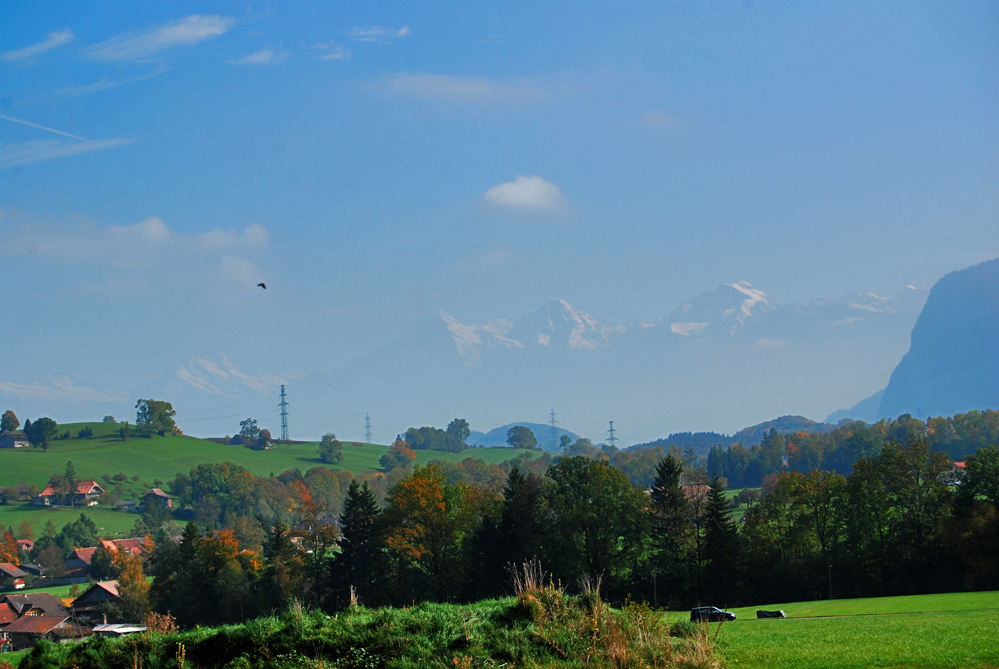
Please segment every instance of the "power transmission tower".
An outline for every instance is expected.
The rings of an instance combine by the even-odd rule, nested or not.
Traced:
[[[616,447],[616,442],[619,439],[615,436],[616,432],[613,425],[613,421],[610,421],[610,426],[608,432],[608,436],[607,441],[612,447]]]
[[[281,422],[281,437],[282,441],[289,441],[288,420],[288,413],[287,408],[289,405],[286,394],[284,385],[281,385],[281,390],[280,394],[281,402],[279,403]]]
[[[372,437],[370,417],[366,411],[365,422],[365,440],[368,444],[372,443]]]
[[[552,444],[552,450],[555,451],[558,447],[558,443],[557,439],[558,435],[556,415],[552,407],[550,414],[550,419],[549,423],[550,427],[550,436]]]

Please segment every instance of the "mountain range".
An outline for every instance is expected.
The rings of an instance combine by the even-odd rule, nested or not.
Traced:
[[[176,366],[138,396],[197,397],[196,401],[174,400],[181,426],[192,433],[215,436],[235,432],[241,412],[254,415],[277,435],[279,429],[276,392],[283,381],[289,393],[291,436],[310,439],[330,430],[349,440],[362,437],[365,413],[371,414],[375,441],[387,442],[410,426],[445,425],[454,417],[468,418],[473,427],[506,424],[515,414],[543,422],[553,408],[560,423],[597,442],[604,441],[609,421],[614,420],[622,445],[654,439],[669,431],[709,429],[730,432],[777,415],[821,416],[882,388],[903,353],[927,292],[906,287],[893,297],[865,294],[784,304],[743,280],[695,296],[649,322],[609,324],[561,299],[552,299],[527,316],[469,323],[443,311],[426,315],[389,345],[370,352],[339,368],[298,377],[244,372],[221,352],[208,350]]]

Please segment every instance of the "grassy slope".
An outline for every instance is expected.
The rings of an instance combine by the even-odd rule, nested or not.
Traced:
[[[63,472],[67,460],[72,460],[80,477],[99,479],[102,474],[112,474],[122,471],[130,476],[137,475],[144,481],[158,479],[169,482],[178,472],[186,472],[199,463],[230,461],[243,466],[259,477],[297,467],[303,471],[322,464],[317,455],[317,443],[276,446],[272,451],[256,451],[238,446],[227,446],[187,436],[155,437],[151,439],[135,438],[123,443],[117,436],[119,426],[87,422],[96,435],[89,439],[72,438],[53,442],[47,453],[35,448],[0,450],[0,485],[35,484],[42,488],[51,474]],[[387,446],[370,444],[355,446],[344,446],[344,459],[337,468],[359,473],[370,473],[379,470],[379,458],[389,450]],[[468,449],[460,454],[431,451],[417,451],[417,462],[422,464],[434,459],[458,461],[466,457],[480,457],[487,462],[496,463],[512,458],[525,451],[504,448]],[[60,425],[60,430],[69,430],[74,436],[84,424]]]
[[[256,451],[238,446],[227,446],[187,436],[154,437],[149,439],[135,437],[124,443],[117,436],[121,425],[97,423],[60,424],[60,433],[69,430],[71,439],[54,441],[46,453],[37,448],[15,449],[0,449],[0,485],[34,484],[43,489],[51,474],[62,473],[68,460],[73,462],[80,479],[96,479],[103,486],[102,475],[123,472],[130,477],[123,485],[123,499],[138,498],[158,481],[169,482],[178,473],[185,473],[199,463],[229,461],[243,466],[260,477],[298,467],[303,471],[322,464],[317,456],[317,443],[278,446],[272,451]],[[13,503],[0,506],[0,526],[17,528],[26,519],[38,536],[47,520],[51,519],[58,529],[85,511],[109,535],[123,533],[134,525],[136,515],[127,512],[96,508],[55,510]],[[378,471],[380,457],[389,450],[387,446],[371,444],[356,446],[346,444],[343,461],[333,469],[345,469],[359,474]],[[499,463],[525,451],[504,448],[468,449],[460,454],[417,450],[417,463],[424,464],[433,459],[456,461],[469,457],[479,457],[490,463]],[[95,431],[93,438],[81,439],[74,437],[85,424]],[[131,481],[131,477],[138,475],[139,481]]]
[[[721,654],[732,667],[772,667],[776,669],[816,668],[843,669],[857,667],[990,667],[999,665],[999,646],[995,631],[999,625],[999,592],[982,592],[793,603],[758,607],[785,610],[790,618],[786,620],[755,620],[755,606],[735,610],[741,620],[723,625],[718,633]],[[838,616],[826,618],[802,618],[805,616]]]

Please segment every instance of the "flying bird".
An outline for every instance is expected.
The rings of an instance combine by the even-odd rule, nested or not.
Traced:
[[[266,290],[266,286],[265,283],[258,283],[257,286],[262,288]]]

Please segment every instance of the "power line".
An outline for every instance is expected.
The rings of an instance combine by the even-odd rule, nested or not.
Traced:
[[[616,432],[614,428],[613,421],[609,421],[610,425],[608,432],[608,436],[607,440],[612,447],[616,447],[616,441],[618,441],[618,437],[615,436]]]
[[[227,410],[231,409],[255,406],[270,405],[272,404],[272,400],[267,401],[237,405],[233,405],[217,407],[210,407],[199,409],[184,410],[184,414],[210,411]]]
[[[550,436],[552,444],[552,450],[555,451],[558,445],[557,440],[557,434],[558,432],[557,427],[558,423],[556,419],[556,414],[552,407],[550,414],[550,419],[549,423],[550,427]]]
[[[372,443],[372,433],[371,429],[372,427],[369,414],[366,411],[365,420],[365,437],[366,443]]]
[[[241,413],[242,414],[235,414],[223,416],[189,419],[185,419],[182,421],[186,423],[191,422],[196,422],[227,419],[230,418],[241,417],[246,418],[245,414]],[[275,416],[269,416],[259,420],[274,420],[280,417],[279,415]]]

